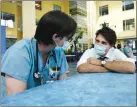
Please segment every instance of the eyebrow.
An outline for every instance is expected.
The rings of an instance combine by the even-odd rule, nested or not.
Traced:
[[[97,41],[103,43],[108,43],[105,41],[101,41],[97,39],[94,39]]]

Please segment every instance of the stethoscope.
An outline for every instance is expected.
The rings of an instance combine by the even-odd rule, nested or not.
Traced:
[[[38,56],[38,44],[36,41],[36,70],[33,74],[34,80],[41,83],[42,85],[44,82],[43,77],[41,77],[41,75],[39,71],[39,66],[38,65],[39,61]],[[60,67],[58,65],[56,56],[55,51],[56,50],[52,50],[52,57],[53,57],[56,64],[56,67],[51,69],[58,71],[60,70]],[[49,58],[48,56],[46,64],[47,62],[49,65]],[[42,71],[44,71],[43,69]],[[52,78],[52,77],[51,76],[51,78]]]

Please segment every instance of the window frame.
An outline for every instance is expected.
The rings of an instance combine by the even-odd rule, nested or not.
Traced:
[[[127,0],[129,1],[123,0],[122,3],[122,11],[134,10],[132,9],[136,8],[134,6],[134,0]],[[126,9],[127,4],[126,6],[125,3],[126,2],[133,2],[132,5],[133,3],[133,8],[129,9]],[[131,4],[130,3],[130,5],[131,5]]]
[[[1,20],[4,20],[5,21],[5,25],[1,25],[3,26],[7,26],[5,27],[13,29],[15,28],[15,14],[2,11],[1,12]],[[14,17],[10,19],[5,20],[7,19],[4,19],[4,15],[2,14],[7,14],[12,16],[10,17]],[[13,24],[13,27],[9,27],[7,23],[8,20],[12,20]]]
[[[109,7],[108,5],[102,5],[104,6],[100,6],[99,9],[99,16],[104,16],[109,15]],[[107,8],[107,11],[108,13],[103,15],[102,12],[103,7],[104,8]]]
[[[61,11],[61,6],[57,5],[58,4],[53,4],[53,10],[57,10]],[[55,8],[58,7],[60,9]]]
[[[41,11],[42,9],[42,1],[35,1],[35,8],[37,10]],[[41,6],[39,7],[36,6],[37,4]]]
[[[134,31],[135,30],[135,19],[133,18],[131,19],[129,19],[123,20],[123,31]],[[134,23],[133,27],[134,26],[133,30],[132,28],[131,30],[129,26],[129,30],[127,26],[133,25],[132,24],[132,23]],[[126,24],[129,22],[126,22],[131,20],[132,20],[134,21],[128,25]]]

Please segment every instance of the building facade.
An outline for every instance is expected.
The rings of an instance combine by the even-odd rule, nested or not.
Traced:
[[[89,13],[88,23],[92,24],[87,28],[91,30],[91,32],[90,34],[93,41],[92,42],[94,43],[95,36],[95,32],[100,28],[101,28],[101,24],[105,22],[108,26],[116,31],[117,37],[117,42],[118,44],[118,40],[121,44],[122,45],[122,49],[126,43],[126,41],[131,39],[132,40],[134,41],[133,46],[134,50],[135,49],[137,48],[136,45],[137,45],[136,38],[137,34],[136,33],[136,1],[131,0],[127,1],[89,1],[87,2],[88,6],[88,11]],[[115,45],[117,46],[117,44]]]
[[[11,46],[11,45],[17,41],[22,39],[23,38],[28,38],[32,37],[35,33],[35,28],[36,30],[37,23],[43,14],[51,10],[60,10],[68,14],[69,14],[69,2],[67,1],[2,1],[4,2],[0,2],[1,8],[1,25],[6,26],[6,32],[7,44],[7,48]]]
[[[84,31],[82,39],[80,39],[78,40],[78,44],[76,45],[80,45],[81,51],[82,51],[86,50],[89,46],[90,43],[87,42],[89,42],[88,39],[89,41],[87,30],[87,6],[86,1],[76,1],[72,0],[74,1],[69,1],[70,14],[73,19],[77,22],[78,29],[82,29],[80,30]],[[76,33],[75,35],[77,35]]]

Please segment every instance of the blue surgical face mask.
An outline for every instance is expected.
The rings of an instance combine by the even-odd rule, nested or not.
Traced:
[[[104,56],[106,53],[106,48],[107,50],[106,46],[102,45],[99,45],[95,44],[94,48],[96,53],[100,56]]]

